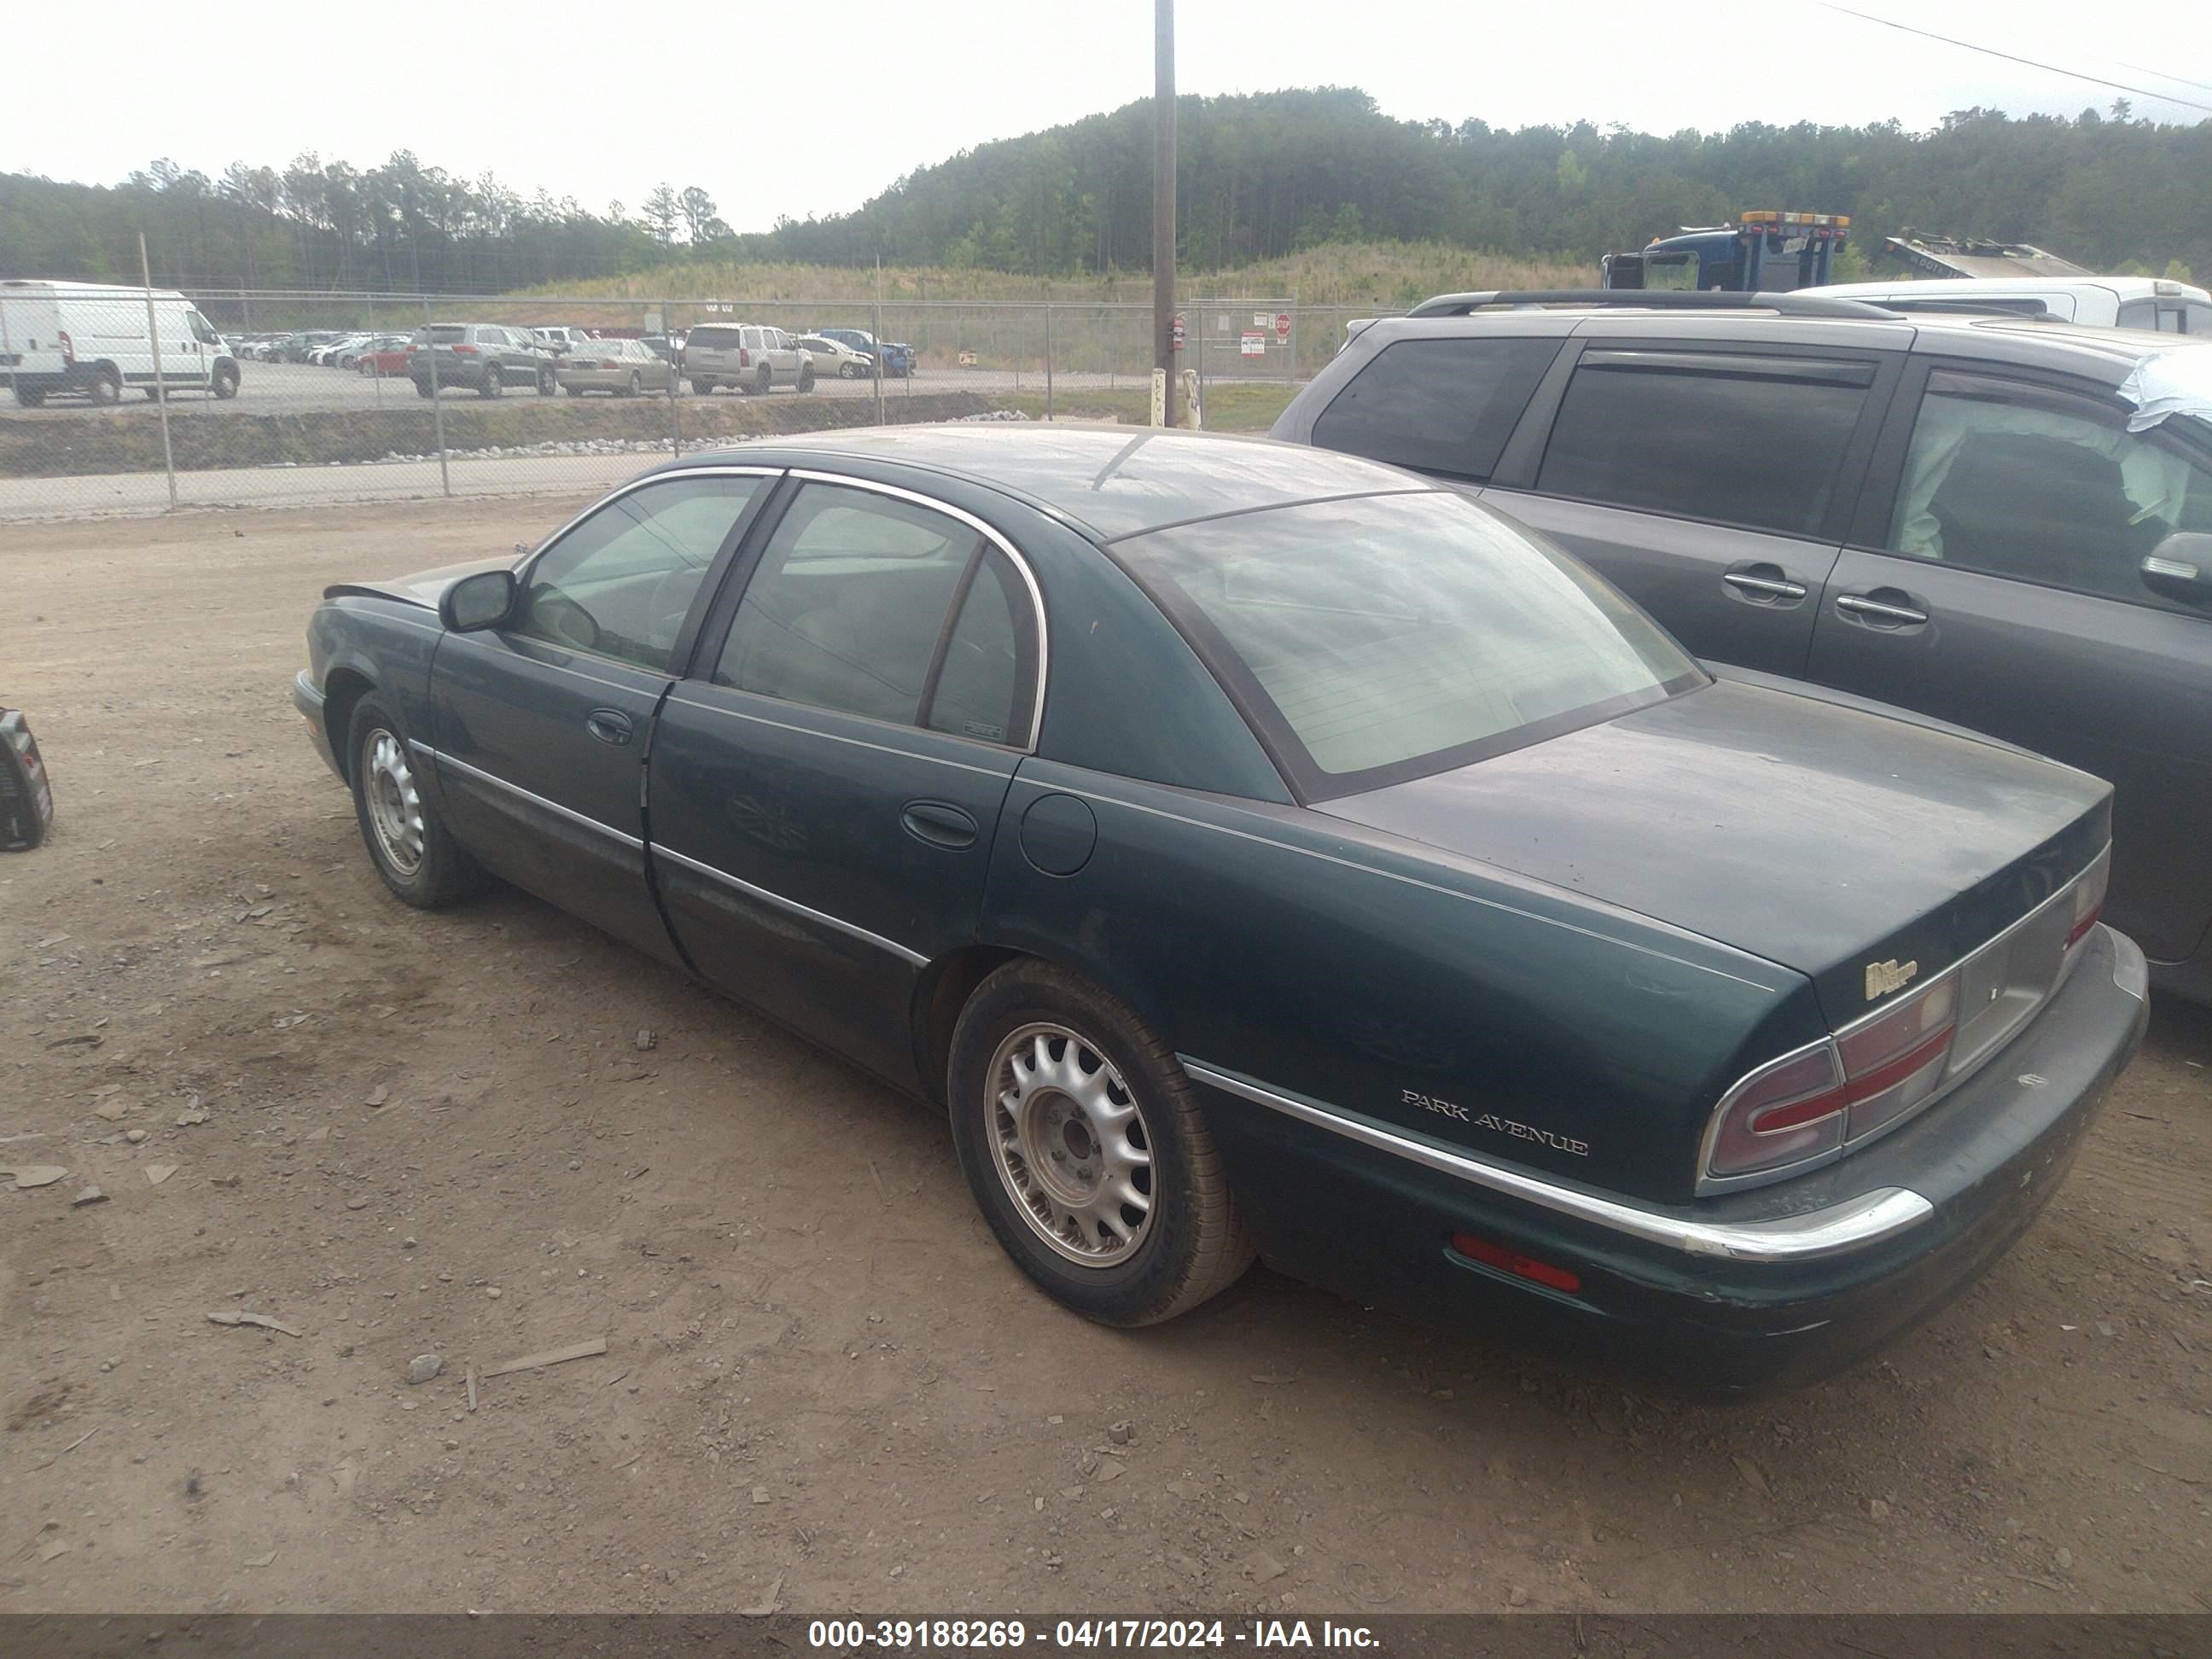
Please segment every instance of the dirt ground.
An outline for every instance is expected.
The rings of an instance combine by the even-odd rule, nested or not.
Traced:
[[[23,1610],[413,1609],[1030,1611],[2206,1609],[2212,1592],[2212,1018],[2165,1004],[2069,1182],[2025,1242],[1963,1300],[1844,1380],[1747,1407],[1673,1399],[1469,1332],[1401,1323],[1264,1273],[1200,1316],[1134,1335],[1092,1328],[1042,1300],[1002,1257],[970,1206],[941,1121],[538,901],[507,894],[437,917],[403,909],[375,882],[341,789],[312,754],[286,695],[319,587],[504,549],[566,517],[570,503],[542,500],[0,528],[0,701],[28,708],[52,768],[60,818],[48,848],[0,860],[0,1164],[67,1166],[53,1185],[0,1192],[0,1607]],[[605,1354],[480,1381],[469,1413],[465,1370],[599,1337]],[[434,1352],[444,1375],[410,1386],[410,1360]],[[211,1323],[242,1311],[292,1328]]]

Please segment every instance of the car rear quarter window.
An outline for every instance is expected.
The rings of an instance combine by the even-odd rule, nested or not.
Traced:
[[[692,328],[686,337],[686,345],[690,348],[717,350],[735,349],[738,343],[738,331],[732,327],[707,325]]]
[[[1540,492],[1619,507],[1804,536],[1819,535],[1833,504],[1845,455],[1875,375],[1872,363],[1728,354],[1605,349],[1583,353],[1553,424],[1538,479]]]
[[[1342,388],[1315,422],[1312,441],[1316,446],[1464,479],[1486,479],[1539,380],[1560,349],[1558,338],[1484,337],[1405,340],[1388,345]]]
[[[2186,416],[2174,416],[2141,433],[2130,433],[2121,405],[2094,394],[1991,375],[1939,369],[1930,376],[1916,421],[1887,544],[1889,550],[1915,557],[2201,616],[2203,611],[2166,597],[2143,581],[2141,562],[2172,531],[2212,532],[2212,437]]]
[[[715,683],[809,706],[1002,742],[1023,740],[1012,712],[1019,653],[1006,591],[983,538],[968,525],[924,506],[860,489],[811,482],[805,485],[775,531],[745,590],[712,678]]]
[[[1455,491],[1423,491],[1264,509],[1133,537],[1114,544],[1116,556],[1176,623],[1309,799],[1345,794],[1481,759],[1641,707],[1705,682],[1695,665],[1648,618],[1586,570]]]

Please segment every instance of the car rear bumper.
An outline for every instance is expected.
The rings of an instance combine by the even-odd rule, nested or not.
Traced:
[[[1215,1091],[1210,1121],[1228,1158],[1242,1215],[1272,1264],[1366,1301],[1386,1301],[1510,1336],[1535,1332],[1708,1386],[1738,1391],[1808,1381],[1842,1367],[1942,1305],[1984,1271],[2025,1230],[2060,1183],[2112,1082],[2138,1048],[2147,1019],[2146,964],[2133,941],[2101,927],[2087,939],[2066,980],[2028,1027],[1936,1109],[1863,1152],[1801,1180],[1685,1206],[1644,1206],[1569,1187],[1271,1090],[1187,1059],[1193,1076]],[[1513,1256],[1567,1271],[1572,1288],[1539,1283],[1459,1252],[1450,1241],[1467,1234]]]
[[[307,672],[304,670],[296,675],[292,686],[292,698],[295,708],[306,721],[315,750],[342,782],[345,781],[343,769],[337,757],[324,720],[325,696],[314,686]]]

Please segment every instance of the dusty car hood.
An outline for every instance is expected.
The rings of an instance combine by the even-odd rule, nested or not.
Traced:
[[[338,583],[325,588],[324,597],[329,599],[349,594],[392,598],[434,611],[445,590],[462,578],[486,570],[513,568],[516,559],[511,555],[452,564],[379,581]]]
[[[1999,932],[2086,867],[2109,836],[2110,786],[2087,775],[2002,746],[1781,690],[1723,681],[1623,717],[1465,767],[1320,805],[1320,811],[1592,896],[1741,948],[1813,977],[1832,1023],[1840,1024],[1867,1007],[1865,965],[1891,959],[1916,962],[1924,979]]]

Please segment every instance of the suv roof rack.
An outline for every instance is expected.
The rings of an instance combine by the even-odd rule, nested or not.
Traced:
[[[1785,315],[1884,319],[1894,315],[1875,304],[1844,298],[1784,292],[1746,292],[1595,289],[1592,289],[1501,290],[1444,295],[1427,300],[1404,314],[1414,318],[1467,315],[1491,307],[1519,307],[1547,306],[1673,310],[1762,310]]]

